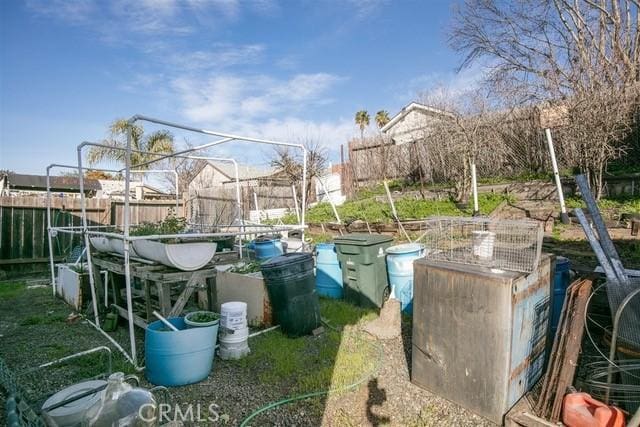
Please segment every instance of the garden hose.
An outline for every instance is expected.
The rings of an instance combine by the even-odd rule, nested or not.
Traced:
[[[249,426],[249,422],[254,418],[262,413],[277,407],[297,401],[329,394],[339,392],[350,390],[362,384],[376,374],[380,368],[384,357],[383,348],[379,345],[374,343],[370,343],[378,352],[376,363],[372,370],[367,373],[354,383],[334,389],[325,390],[312,392],[300,395],[290,397],[274,402],[268,404],[256,410],[243,420],[239,427],[245,427]]]

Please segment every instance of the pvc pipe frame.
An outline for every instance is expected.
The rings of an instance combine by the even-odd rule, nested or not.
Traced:
[[[130,193],[129,195],[131,172],[133,167],[139,168],[170,157],[175,157],[235,140],[298,148],[303,151],[302,208],[300,226],[303,230],[303,240],[304,238],[304,231],[306,204],[307,156],[307,151],[304,145],[246,137],[191,127],[167,121],[139,115],[134,115],[127,121],[130,126],[139,121],[143,121],[202,134],[221,137],[223,139],[164,156],[133,166],[131,164],[132,140],[131,126],[127,132],[125,163],[125,194],[123,218],[123,229],[125,280],[131,356],[132,363],[137,367],[137,357],[133,316],[130,265]],[[88,265],[90,272],[89,276],[94,304],[94,313],[97,327],[100,328],[94,288],[93,270],[86,213],[86,203],[84,195],[84,182],[82,160],[82,151],[85,146],[105,147],[105,144],[83,142],[77,146],[77,153],[83,223]]]

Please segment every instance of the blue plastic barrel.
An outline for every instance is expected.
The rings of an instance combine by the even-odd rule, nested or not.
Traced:
[[[412,313],[413,287],[413,262],[418,259],[424,256],[424,246],[416,243],[410,243],[393,246],[386,249],[387,257],[387,269],[392,295],[401,302],[402,310],[408,314]]]
[[[562,308],[566,293],[570,280],[570,260],[564,257],[558,256],[556,258],[554,281],[553,282],[553,290],[552,305],[550,319],[550,325],[551,341],[555,336]]]
[[[148,381],[155,385],[170,386],[180,386],[199,382],[207,378],[213,366],[218,329],[218,324],[209,327],[187,328],[183,317],[178,317],[167,319],[180,331],[171,331],[160,321],[156,321],[148,325],[145,334],[145,355],[146,365],[145,374]]]
[[[266,260],[283,254],[283,248],[280,239],[271,239],[259,238],[252,242],[256,260]]]
[[[330,298],[339,299],[343,298],[343,290],[342,273],[336,251],[335,244],[331,243],[322,243],[316,245],[316,288],[319,295]]]

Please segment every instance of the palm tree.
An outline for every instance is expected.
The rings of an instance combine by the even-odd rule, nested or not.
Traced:
[[[363,140],[364,129],[368,126],[370,122],[370,118],[369,113],[365,110],[359,110],[355,115],[355,121],[356,125],[360,128],[361,134],[361,139]]]
[[[160,157],[154,154],[169,154],[174,153],[174,136],[168,131],[164,130],[156,131],[144,136],[144,130],[142,126],[138,124],[131,125],[126,119],[118,119],[111,124],[109,128],[109,137],[102,142],[108,147],[92,147],[87,154],[87,159],[90,164],[95,164],[105,160],[111,160],[124,164],[126,152],[119,148],[126,148],[127,133],[131,129],[131,148],[134,150],[144,151],[152,154],[133,152],[131,154],[131,165],[134,166]],[[148,169],[150,165],[142,165],[136,169]]]
[[[389,114],[386,110],[381,110],[376,113],[375,120],[377,125],[379,129],[381,129],[390,121]]]

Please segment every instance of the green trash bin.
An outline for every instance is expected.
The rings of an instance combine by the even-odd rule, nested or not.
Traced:
[[[339,237],[334,240],[342,271],[344,295],[344,299],[362,307],[381,307],[384,301],[388,286],[385,257],[385,251],[392,243],[392,237],[379,234],[352,233]]]

